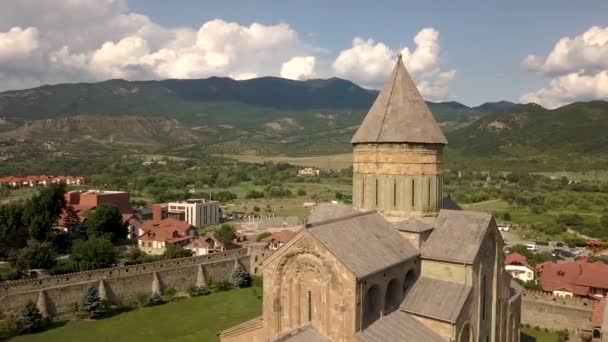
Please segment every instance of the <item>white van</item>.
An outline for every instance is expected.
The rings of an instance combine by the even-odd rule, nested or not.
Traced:
[[[538,250],[538,246],[535,244],[525,244],[524,246],[530,251],[536,251]]]

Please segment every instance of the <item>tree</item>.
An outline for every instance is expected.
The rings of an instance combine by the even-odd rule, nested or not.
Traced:
[[[297,191],[297,195],[300,196],[305,196],[307,194],[305,190],[303,189],[298,189]]]
[[[14,266],[17,270],[36,269],[42,268],[43,269],[49,269],[56,265],[56,255],[51,243],[47,242],[41,242],[34,240],[29,240],[27,247],[15,252],[15,253],[11,258]]]
[[[109,206],[105,206],[103,205],[96,208],[95,210],[88,213],[84,224],[85,228],[84,232],[87,237],[94,237],[107,236],[114,242],[121,238],[125,238],[127,234],[127,228],[122,219],[122,215],[117,207]]]
[[[234,226],[227,224],[223,224],[215,231],[214,235],[217,239],[221,241],[225,244],[229,244],[230,243],[235,239],[236,235],[236,231],[234,227]]]
[[[28,231],[27,227],[22,220],[23,208],[22,204],[12,204],[0,205],[0,256],[7,257],[10,249],[21,249],[26,245],[28,237]]]
[[[44,328],[47,322],[35,304],[30,300],[26,305],[22,311],[20,317],[17,321],[17,331],[21,334],[29,333],[38,331]]]
[[[105,307],[101,300],[97,289],[91,286],[86,289],[81,303],[79,307],[79,314],[84,317],[89,318],[97,318],[105,313]]]
[[[10,189],[7,187],[1,187],[0,185],[0,198],[4,197],[8,197],[10,194]]]
[[[163,252],[163,257],[166,259],[174,259],[178,258],[191,257],[193,252],[187,249],[186,249],[179,245],[173,244],[168,244],[164,253]]]
[[[232,283],[237,287],[241,288],[250,286],[251,282],[251,278],[249,274],[240,263],[237,262],[234,270],[231,276]]]
[[[600,223],[602,227],[607,228],[608,228],[608,214],[605,214],[600,217]]]
[[[263,233],[259,233],[256,237],[256,241],[258,241],[258,242],[262,240],[267,237],[273,235],[269,232],[261,232]]]
[[[76,212],[72,206],[68,206],[65,211],[65,214],[62,221],[63,226],[69,231],[73,229],[78,226],[81,222],[79,217]]]
[[[75,242],[72,248],[70,258],[77,266],[80,271],[111,267],[117,263],[118,253],[109,239],[98,237],[94,237],[87,240],[79,240]]]
[[[47,241],[49,238],[54,226],[65,208],[66,202],[65,198],[66,188],[64,184],[52,185],[40,191],[40,193],[32,197],[25,203],[24,208],[22,221],[27,227],[31,238],[41,241]]]
[[[506,221],[511,221],[511,214],[508,212],[504,212],[503,215],[503,219]]]

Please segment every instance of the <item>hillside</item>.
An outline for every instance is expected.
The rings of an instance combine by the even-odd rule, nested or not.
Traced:
[[[575,103],[553,110],[548,110],[535,104],[518,105],[484,117],[466,127],[447,133],[450,148],[460,149],[465,155],[490,156],[500,155],[509,156],[552,155],[558,156],[565,153],[588,155],[608,155],[608,102],[600,101]]]
[[[34,142],[52,141],[56,143],[82,141],[104,143],[181,143],[202,144],[212,152],[242,152],[244,148],[249,153],[323,154],[348,151],[350,137],[377,95],[377,91],[364,89],[349,81],[337,79],[298,81],[269,77],[238,81],[227,78],[212,77],[207,79],[188,80],[138,81],[112,80],[95,83],[64,84],[0,93],[0,139],[21,137]],[[455,102],[428,103],[443,129],[447,131],[468,125],[486,113]],[[133,122],[125,122],[127,117]]]

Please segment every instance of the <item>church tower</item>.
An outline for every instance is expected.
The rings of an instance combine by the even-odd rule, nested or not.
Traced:
[[[389,79],[384,85],[361,125],[351,140],[353,147],[353,205],[355,209],[364,210],[376,209],[389,219],[395,218],[430,216],[436,214],[441,207],[442,195],[443,149],[447,141],[444,135],[408,73],[400,55]]]

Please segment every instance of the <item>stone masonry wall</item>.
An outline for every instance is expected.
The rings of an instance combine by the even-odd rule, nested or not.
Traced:
[[[18,314],[30,299],[43,311],[50,315],[65,311],[71,303],[80,303],[86,287],[95,286],[100,292],[100,296],[114,303],[125,303],[136,298],[140,294],[150,295],[155,292],[160,292],[167,288],[173,288],[178,291],[186,290],[190,285],[201,285],[211,278],[215,280],[228,280],[233,271],[237,261],[249,271],[253,273],[250,254],[259,255],[259,251],[255,250],[251,253],[249,249],[238,249],[230,251],[201,256],[169,260],[151,263],[81,272],[67,274],[36,279],[12,281],[0,283],[0,312],[4,315]]]
[[[526,290],[523,294],[522,301],[522,316],[521,323],[556,330],[567,329],[573,332],[582,329],[591,329],[591,317],[593,306],[593,301],[588,299],[563,297],[558,297],[543,292]]]

